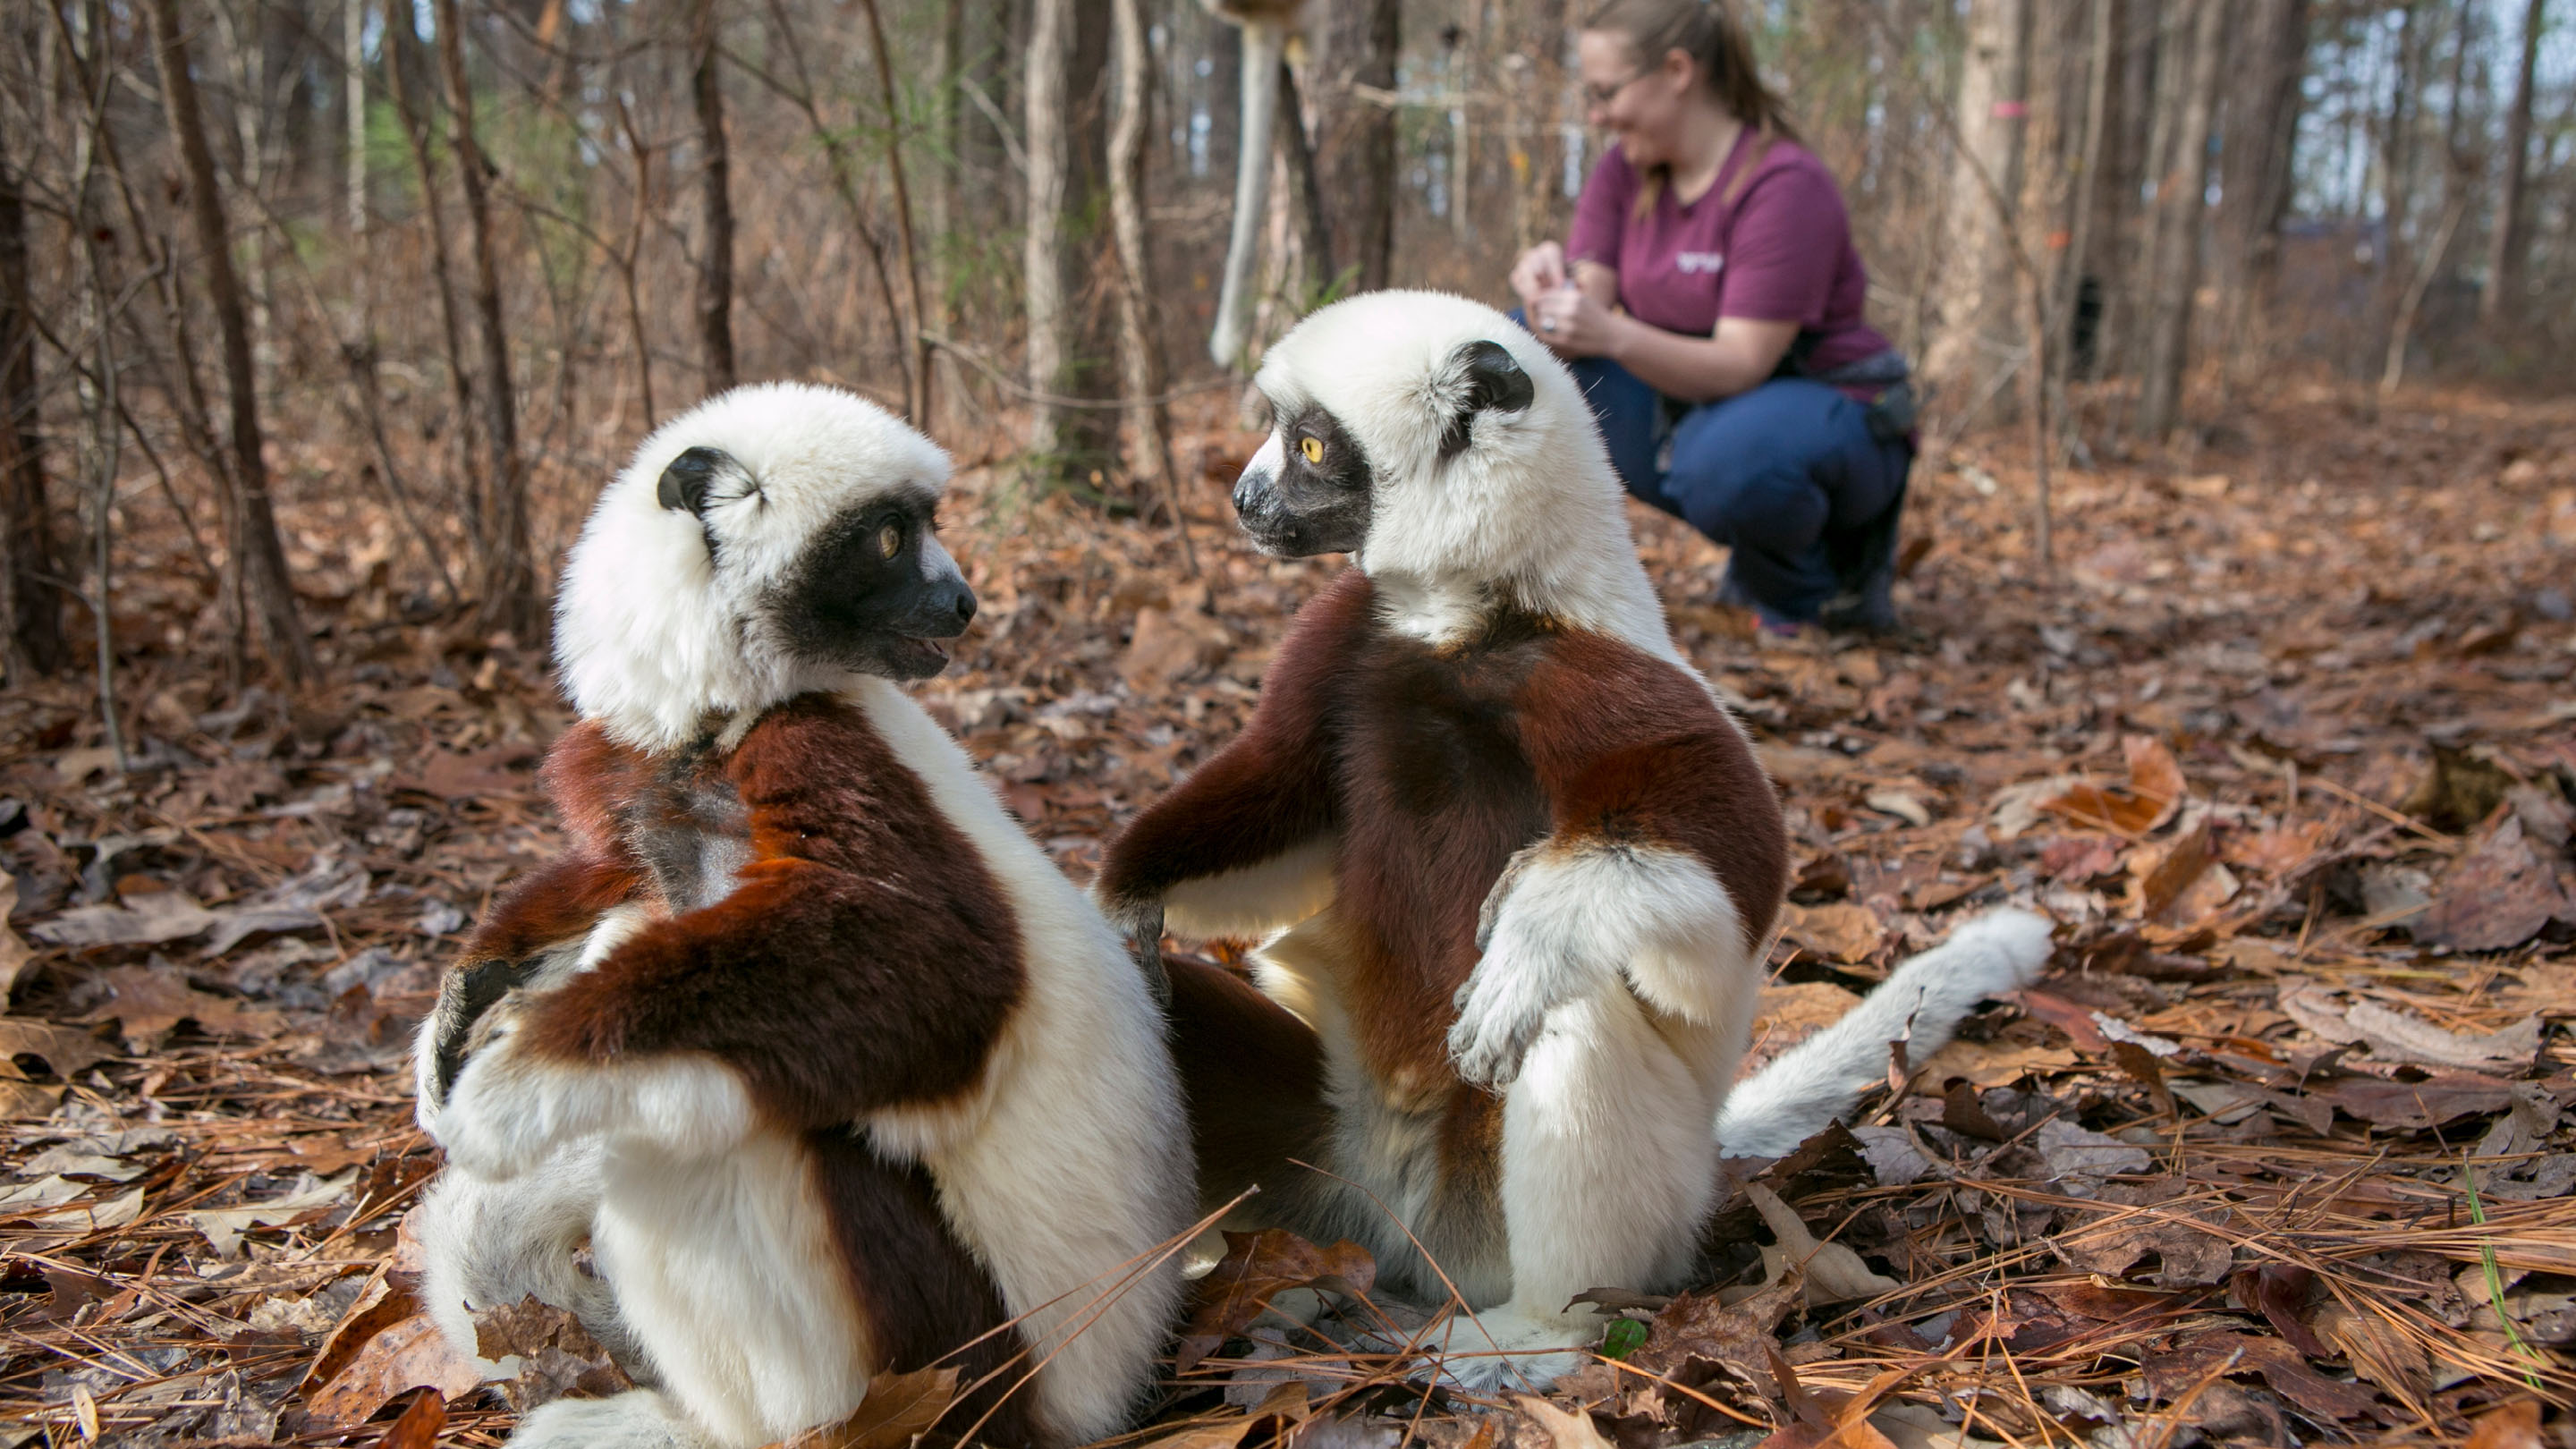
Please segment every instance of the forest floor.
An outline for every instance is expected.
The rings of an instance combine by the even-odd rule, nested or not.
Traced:
[[[1723,555],[1676,524],[1638,511],[1639,540],[1687,651],[1737,703],[1790,807],[1798,879],[1755,1054],[1771,1056],[1970,912],[2012,899],[2060,922],[2053,970],[1836,1131],[1755,1177],[1733,1172],[1700,1291],[1667,1300],[1622,1295],[1611,1357],[1490,1415],[1316,1337],[1284,1345],[1245,1317],[1261,1291],[1320,1275],[1366,1280],[1349,1251],[1251,1239],[1219,1270],[1161,1413],[1137,1439],[1208,1449],[1291,1440],[1310,1449],[1662,1449],[1666,1446],[2467,1442],[2489,1449],[2563,1441],[2576,1364],[2576,1000],[2576,406],[2421,392],[2373,416],[2334,388],[2283,382],[2176,455],[2058,475],[2053,587],[2034,564],[2026,460],[2013,437],[1972,438],[1917,474],[1901,640],[1762,639],[1711,602]],[[10,689],[0,707],[0,856],[14,894],[0,938],[0,1122],[0,1444],[495,1443],[518,1405],[607,1378],[574,1335],[515,1329],[531,1371],[503,1398],[462,1379],[419,1317],[401,1215],[437,1162],[410,1119],[407,1041],[443,961],[493,892],[555,843],[531,769],[566,718],[543,661],[399,596],[392,535],[348,509],[291,530],[326,681],[299,693],[228,689],[200,640],[204,592],[174,531],[164,566],[129,568],[116,620],[131,769],[119,772],[86,683]],[[1180,440],[1199,577],[1187,575],[1171,530],[1012,497],[998,464],[967,466],[945,515],[984,609],[952,672],[922,688],[1055,858],[1087,878],[1103,834],[1239,729],[1287,616],[1340,564],[1265,561],[1235,537],[1223,488],[1253,443],[1209,406]],[[879,1415],[834,1440],[850,1449],[901,1449],[918,1405],[872,1401]]]

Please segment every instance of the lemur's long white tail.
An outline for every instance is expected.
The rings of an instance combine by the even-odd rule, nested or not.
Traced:
[[[1959,925],[1946,942],[1903,963],[1842,1019],[1812,1035],[1734,1089],[1721,1108],[1715,1128],[1721,1151],[1728,1156],[1781,1157],[1850,1109],[1868,1088],[1886,1080],[1889,1041],[1905,1040],[1910,1061],[1920,1063],[1950,1041],[1958,1023],[1985,998],[2030,984],[2049,960],[2051,922],[2029,911],[2003,908]]]

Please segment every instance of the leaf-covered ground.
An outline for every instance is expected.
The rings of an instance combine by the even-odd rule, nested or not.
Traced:
[[[1674,523],[1639,512],[1639,539],[1685,645],[1739,705],[1791,807],[1799,876],[1756,1053],[1774,1054],[1970,911],[2011,899],[2061,923],[2052,974],[1791,1161],[1733,1173],[1701,1285],[1669,1301],[1613,1294],[1615,1358],[1499,1413],[1412,1385],[1399,1361],[1350,1352],[1337,1321],[1402,1333],[1403,1309],[1354,1299],[1319,1337],[1249,1314],[1277,1286],[1367,1276],[1343,1249],[1255,1239],[1219,1269],[1152,1437],[1205,1449],[1270,1443],[1506,1449],[1745,1444],[2543,1443],[2576,1388],[2576,1050],[2560,1030],[2576,1013],[2576,408],[2439,395],[2366,417],[2330,391],[2283,388],[2197,449],[2058,476],[2054,586],[2034,564],[2024,459],[2010,439],[1975,440],[1917,476],[1906,638],[1762,640],[1712,602],[1721,554]],[[9,690],[0,716],[0,854],[15,893],[0,941],[0,1131],[0,1443],[494,1443],[534,1397],[599,1387],[584,1344],[537,1321],[495,1327],[537,1369],[507,1396],[473,1387],[416,1318],[400,1218],[436,1160],[408,1119],[407,1038],[445,955],[496,888],[553,844],[530,771],[565,717],[539,656],[474,633],[387,584],[410,568],[385,524],[324,498],[288,514],[299,579],[325,628],[326,684],[292,696],[226,687],[185,539],[126,573],[116,617],[130,769],[119,772],[86,683]],[[1169,530],[1012,497],[999,466],[968,467],[946,515],[985,607],[956,669],[924,689],[1056,859],[1086,877],[1102,834],[1239,728],[1287,615],[1338,565],[1269,562],[1234,540],[1222,488],[1252,443],[1209,410],[1178,451],[1193,467],[1194,579]],[[936,1384],[911,1384],[837,1442],[894,1449],[935,1412]],[[549,504],[558,542],[585,500],[570,483]]]

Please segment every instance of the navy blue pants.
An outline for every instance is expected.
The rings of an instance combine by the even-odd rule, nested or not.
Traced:
[[[1808,379],[1776,378],[1737,396],[1687,408],[1667,431],[1665,400],[1651,386],[1607,358],[1584,358],[1569,363],[1603,432],[1612,462],[1626,487],[1639,499],[1685,521],[1730,550],[1728,585],[1778,621],[1809,622],[1836,595],[1862,536],[1900,501],[1913,453],[1904,441],[1880,442],[1868,432],[1865,406],[1836,389]]]

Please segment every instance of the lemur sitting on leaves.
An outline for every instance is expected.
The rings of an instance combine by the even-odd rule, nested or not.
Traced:
[[[1237,1217],[1368,1245],[1388,1286],[1438,1298],[1452,1281],[1473,1311],[1449,1323],[1445,1371],[1471,1388],[1552,1381],[1602,1326],[1570,1301],[1591,1287],[1673,1288],[1692,1263],[1721,1153],[1780,1155],[1884,1080],[1894,1039],[1920,1061],[1984,995],[2025,984],[2049,955],[2049,923],[2023,911],[1987,915],[1902,967],[1845,1019],[1735,1088],[1785,883],[1787,843],[1779,805],[1740,728],[1674,645],[1626,524],[1620,489],[1575,381],[1545,349],[1496,311],[1452,296],[1396,292],[1357,297],[1313,313],[1269,351],[1257,379],[1276,424],[1232,494],[1246,532],[1272,555],[1353,554],[1355,563],[1303,609],[1271,664],[1246,731],[1118,835],[1094,891],[1150,973],[1163,969],[1161,932],[1262,938],[1249,988],[1218,970],[1170,962],[1176,1048],[1198,1135],[1203,1205],[1263,1185]]]
[[[1014,823],[950,738],[897,685],[938,673],[974,610],[973,594],[932,531],[948,459],[921,435],[854,395],[778,384],[721,395],[657,431],[603,495],[565,569],[557,622],[561,673],[582,720],[550,752],[544,778],[572,842],[566,854],[507,893],[448,977],[418,1044],[419,1117],[450,1161],[417,1213],[431,1307],[460,1349],[473,1351],[471,1310],[538,1297],[575,1310],[654,1387],[537,1409],[512,1445],[758,1446],[847,1416],[877,1373],[954,1363],[973,1391],[940,1427],[1000,1445],[1073,1445],[1123,1428],[1176,1310],[1179,1272],[1159,1245],[1186,1228],[1190,1173],[1186,1128],[1159,1017],[1118,938]]]

